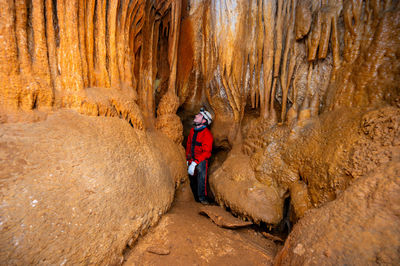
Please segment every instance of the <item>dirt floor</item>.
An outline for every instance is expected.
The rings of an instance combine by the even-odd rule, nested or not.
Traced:
[[[190,189],[189,185],[184,185],[177,192],[176,198],[170,211],[162,217],[159,223],[144,236],[140,238],[130,251],[127,252],[125,258],[125,265],[271,265],[274,257],[281,245],[275,243],[271,240],[266,238],[253,226],[236,229],[228,229],[217,226],[211,219],[204,215],[198,214],[203,205],[194,201]]]

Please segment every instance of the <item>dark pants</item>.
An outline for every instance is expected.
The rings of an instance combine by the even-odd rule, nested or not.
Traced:
[[[207,172],[208,164],[207,160],[204,160],[197,165],[195,171],[196,169],[194,176],[190,176],[190,183],[193,194],[196,201],[206,201],[207,199]]]

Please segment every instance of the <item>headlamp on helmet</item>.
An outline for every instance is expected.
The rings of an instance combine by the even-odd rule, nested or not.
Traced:
[[[203,118],[206,120],[208,125],[210,125],[212,122],[213,118],[211,114],[210,112],[209,114],[208,110],[207,112],[203,106],[201,109],[200,107],[200,112],[198,113],[202,114]]]

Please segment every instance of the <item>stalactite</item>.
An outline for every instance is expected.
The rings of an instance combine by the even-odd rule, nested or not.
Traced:
[[[294,58],[293,52],[294,40],[294,14],[296,2],[295,0],[292,0],[289,13],[290,13],[289,19],[286,24],[290,23],[287,34],[286,39],[285,48],[282,63],[282,69],[280,79],[282,86],[282,102],[281,121],[284,122],[285,120],[286,114],[287,100],[289,87],[292,73],[294,66],[294,62],[292,58]],[[289,66],[286,65],[289,63]]]
[[[50,107],[53,103],[53,89],[51,85],[47,45],[45,31],[46,33],[45,20],[44,5],[43,1],[39,0],[34,0],[32,3],[32,16],[33,38],[33,42],[34,50],[32,58],[33,65],[32,66],[35,77],[39,84],[39,90],[36,101],[36,106],[41,108],[45,106]]]
[[[248,8],[249,10],[247,17],[248,22],[247,23],[248,31],[251,37],[255,41],[247,42],[247,53],[249,53],[244,56],[248,57],[249,71],[248,75],[249,75],[250,82],[245,85],[249,87],[249,91],[251,103],[252,108],[255,108],[256,104],[256,84],[258,80],[256,82],[254,74],[257,72],[256,64],[257,64],[256,54],[257,42],[258,39],[257,34],[257,29],[258,25],[257,22],[258,18],[257,13],[258,8],[257,5],[257,1],[250,0],[249,6]]]
[[[154,19],[152,18],[151,9],[152,7],[146,2],[145,13],[145,21],[143,29],[143,37],[148,41],[141,46],[140,59],[139,65],[141,72],[138,88],[139,104],[141,108],[148,127],[154,125],[154,108],[153,81],[151,78],[153,73],[152,69],[153,63],[152,65],[153,57],[152,52],[154,37]]]
[[[327,12],[323,14],[321,30],[319,45],[318,58],[318,59],[322,59],[326,58],[328,52],[328,48],[330,39],[331,31],[331,25],[332,21],[331,16],[332,18],[331,12]]]
[[[278,0],[277,16],[276,23],[275,31],[276,33],[276,40],[274,64],[274,78],[278,77],[280,68],[282,49],[282,42],[284,30],[283,27],[284,26],[283,21],[284,17],[283,16],[284,1],[282,0]],[[273,93],[272,96],[274,95]]]
[[[143,26],[145,21],[144,16],[145,16],[144,11],[145,5],[141,3],[136,3],[134,8],[130,9],[128,13],[128,18],[125,25],[125,32],[124,43],[125,41],[124,50],[124,75],[125,81],[130,87],[135,86],[136,88],[136,81],[134,73],[134,68],[135,64],[132,60],[135,56],[136,49],[142,45],[138,43],[137,37]]]
[[[265,34],[264,39],[264,48],[263,60],[264,68],[263,66],[264,88],[264,94],[260,97],[264,100],[261,101],[261,111],[260,113],[261,117],[266,118],[269,116],[269,108],[273,78],[273,71],[274,49],[274,31],[272,30],[275,24],[275,17],[274,15],[276,11],[276,1],[267,1],[264,4],[263,17],[264,15],[264,30]]]
[[[312,19],[312,14],[310,8],[310,3],[307,1],[299,1],[297,5],[296,6],[296,13],[295,17],[296,21],[295,29],[296,35],[296,40],[299,40],[306,36],[310,30]]]
[[[56,91],[61,91],[61,84],[60,84],[57,59],[56,34],[54,29],[55,19],[53,15],[54,9],[52,0],[45,0],[47,24],[46,22],[46,34],[48,53],[49,67],[52,85]],[[58,22],[57,25],[58,28]]]
[[[274,108],[275,96],[276,89],[278,80],[278,78],[273,78],[272,91],[271,90],[270,104],[270,108],[269,112],[270,116],[270,120],[274,123],[277,122],[276,116],[275,113],[276,113]]]
[[[110,83],[109,74],[107,70],[107,64],[106,33],[106,0],[97,0],[96,6],[95,35],[95,58],[94,56],[95,62],[95,72],[96,86],[101,87],[110,87]]]
[[[26,75],[31,75],[32,71],[32,68],[30,56],[28,50],[27,24],[27,15],[28,17],[27,11],[26,0],[15,0],[16,18],[16,34],[18,46],[18,52],[19,62],[21,74]]]
[[[21,86],[15,81],[19,71],[17,41],[15,31],[15,8],[14,3],[7,0],[0,0],[0,35],[1,39],[0,60],[0,76],[1,80],[5,81],[4,86],[0,91],[0,97],[1,95],[0,103],[3,107],[7,107],[15,111],[18,107],[18,86]]]
[[[177,67],[177,63],[179,36],[180,29],[181,13],[181,1],[173,1],[171,5],[172,5],[171,12],[171,23],[170,34],[168,52],[168,60],[170,68],[170,73],[168,87],[168,91],[176,93],[176,81]]]
[[[315,95],[318,86],[318,95],[322,111],[344,105],[363,105],[383,98],[382,93],[369,97],[368,77],[357,83],[351,76],[365,69],[354,66],[382,58],[377,55],[367,60],[367,54],[381,44],[372,45],[380,24],[388,11],[395,9],[396,2],[372,0],[367,2],[359,0],[326,1],[241,0],[233,1],[205,0],[191,4],[185,16],[197,16],[200,25],[192,28],[202,31],[194,36],[193,47],[193,69],[185,71],[187,78],[177,83],[177,59],[180,22],[182,1],[94,0],[56,0],[32,1],[16,0],[7,4],[8,10],[13,10],[15,4],[15,25],[7,30],[15,31],[15,41],[17,73],[11,83],[20,88],[15,94],[18,99],[16,105],[25,110],[54,105],[80,109],[88,88],[99,87],[131,90],[132,101],[137,100],[136,91],[139,96],[139,103],[147,117],[154,117],[158,102],[166,90],[175,90],[181,104],[185,101],[212,99],[216,109],[229,111],[237,124],[241,124],[241,118],[248,102],[253,109],[258,109],[263,120],[276,119],[270,112],[281,110],[280,120],[285,122],[288,103],[298,108],[307,92],[311,105],[316,102]],[[313,91],[305,92],[303,77],[310,74],[308,69],[300,65],[307,64],[307,60],[315,65],[311,84]],[[161,78],[164,88],[155,95],[154,81],[167,61],[168,65]],[[160,63],[159,45],[168,48],[168,59]],[[4,37],[5,47],[12,50],[11,37]],[[331,83],[327,89],[325,83],[332,68]],[[321,71],[327,72],[322,81],[317,78]],[[169,40],[159,41],[167,35]],[[191,12],[194,7],[198,8],[198,12]],[[2,66],[4,72],[11,71]],[[333,67],[328,66],[332,59]],[[208,90],[208,96],[203,91]]]
[[[32,12],[32,25],[34,32],[33,37],[34,44],[33,63],[33,69],[34,73],[40,77],[44,81],[47,86],[50,86],[50,74],[48,61],[47,50],[46,38],[45,33],[45,23],[44,18],[45,18],[43,1],[39,0],[34,0],[32,4],[33,9]]]
[[[90,87],[95,86],[96,82],[95,80],[94,59],[94,18],[95,6],[96,0],[87,0],[86,5],[85,28],[85,46],[88,68],[88,77],[89,85]]]
[[[333,58],[333,66],[336,71],[340,66],[341,64],[340,53],[340,48],[338,32],[337,25],[337,20],[336,16],[333,16],[332,19],[332,28],[331,39]]]
[[[58,66],[60,74],[60,77],[63,89],[69,92],[78,91],[82,90],[84,87],[82,75],[82,66],[79,48],[78,21],[77,17],[78,11],[78,0],[72,0],[70,1],[61,1],[57,2],[57,12],[60,30],[59,32],[60,40],[60,44],[58,50]],[[79,103],[72,99],[72,106],[79,105]]]
[[[154,2],[134,0],[120,0],[116,1],[104,0],[35,0],[31,1],[19,0],[2,3],[5,15],[10,21],[4,19],[2,37],[4,48],[0,56],[8,62],[13,62],[8,65],[0,63],[1,77],[6,76],[10,88],[1,92],[1,103],[11,109],[19,108],[27,111],[41,107],[73,108],[82,113],[91,115],[120,116],[138,128],[144,128],[141,111],[136,105],[137,91],[146,88],[147,92],[142,94],[140,101],[149,120],[155,119],[155,104],[153,83],[157,73],[158,57],[159,26],[162,20],[169,31],[170,61],[171,88],[175,89],[177,52],[179,36],[181,1],[160,1]],[[102,88],[109,88],[105,95],[95,97],[96,93],[105,92]],[[136,83],[137,76],[141,79],[139,89]],[[166,25],[173,22],[170,27]],[[140,67],[135,70],[135,65]]]
[[[238,104],[237,104],[234,96],[228,82],[227,81],[225,77],[222,77],[222,82],[226,92],[228,99],[230,105],[233,111],[233,115],[234,119],[235,122],[239,122],[240,112]]]
[[[33,77],[32,60],[31,56],[29,52],[28,36],[27,32],[28,26],[28,16],[27,5],[26,1],[22,0],[15,1],[16,19],[16,24],[15,28],[17,39],[19,65],[20,67],[20,77],[22,89],[21,89],[19,97],[19,104],[22,110],[30,110],[35,107],[38,96],[40,90],[40,86]]]
[[[84,87],[89,87],[88,67],[86,55],[87,53],[86,49],[85,32],[85,18],[87,10],[86,9],[87,0],[79,0],[78,13],[78,20],[79,42],[79,48],[81,57],[82,67],[82,75],[83,79]]]
[[[257,53],[256,72],[255,76],[256,84],[256,97],[255,101],[256,103],[255,107],[258,108],[261,97],[264,94],[260,91],[260,87],[264,84],[260,84],[260,80],[262,73],[263,55],[264,27],[262,19],[263,21],[263,2],[261,1],[257,1],[258,3],[258,7],[257,28],[256,33],[257,31],[257,36],[256,49]]]
[[[318,47],[320,41],[321,31],[321,24],[322,16],[321,11],[318,11],[315,21],[314,20],[313,25],[312,32],[310,38],[308,38],[308,60],[311,61],[315,60]]]
[[[117,13],[119,4],[119,0],[111,1],[110,0],[109,4],[107,16],[107,30],[108,36],[107,41],[108,61],[111,87],[118,88],[120,80],[119,72],[117,60],[116,35]]]
[[[129,10],[133,10],[133,6],[137,5],[137,1],[121,0],[120,9],[119,14],[120,12],[119,18],[117,22],[116,39],[117,41],[116,46],[117,44],[116,50],[117,48],[117,60],[119,72],[121,78],[124,82],[128,82],[128,81],[124,79],[124,75],[125,71],[124,66],[124,62],[125,54],[124,56],[125,46],[124,48],[125,42],[125,31],[126,19],[129,13]]]

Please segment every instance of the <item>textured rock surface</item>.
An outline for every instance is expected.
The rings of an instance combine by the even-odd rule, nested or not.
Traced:
[[[390,265],[397,264],[400,259],[398,247],[400,246],[400,222],[399,218],[400,210],[400,164],[398,160],[396,163],[388,163],[377,169],[366,176],[357,180],[336,200],[325,205],[318,209],[311,210],[297,223],[282,249],[275,259],[275,265],[316,265],[320,264],[339,265],[347,264],[358,265],[368,265],[377,264]]]
[[[202,207],[201,203],[196,203],[190,191],[190,185],[186,183],[178,189],[176,199],[172,207],[170,212],[163,216],[158,224],[149,230],[148,234],[138,240],[138,242],[127,255],[126,265],[176,265],[180,266],[191,265],[272,265],[273,259],[278,250],[281,246],[266,238],[259,232],[255,231],[249,227],[243,228],[231,229],[221,228],[211,221],[208,217],[198,214]],[[171,253],[162,256],[150,253],[148,249],[159,252],[168,251]],[[225,212],[220,206],[214,206],[213,207]]]
[[[0,145],[1,207],[0,211],[1,223],[0,228],[1,232],[0,251],[1,264],[117,264],[121,262],[123,251],[128,243],[130,246],[139,235],[157,222],[161,215],[168,210],[173,199],[176,185],[186,176],[185,161],[183,150],[158,133],[147,134],[131,127],[125,122],[117,118],[102,118],[82,116],[72,111],[62,111],[49,116],[44,122],[7,124],[0,128]]]
[[[193,50],[193,64],[183,64],[182,68],[190,74],[188,79],[178,80],[179,89],[178,94],[181,99],[186,99],[185,106],[188,110],[195,110],[199,104],[209,104],[216,113],[216,124],[232,120],[239,124],[250,108],[258,110],[259,116],[269,122],[286,121],[299,117],[303,111],[309,111],[311,116],[317,116],[322,112],[340,107],[363,107],[383,102],[391,103],[399,98],[398,82],[400,70],[398,55],[400,49],[398,23],[400,22],[399,5],[397,1],[338,1],[334,0],[322,1],[291,1],[275,0],[251,1],[239,0],[233,1],[213,0],[213,1],[191,1],[189,12],[182,12],[186,23],[191,25],[195,34],[182,31],[180,36],[189,40],[188,45],[192,42],[194,48],[181,51],[190,57]],[[225,135],[228,139],[229,131]]]
[[[385,107],[361,113],[358,109],[344,109],[324,114],[316,118],[288,126],[271,127],[264,130],[262,124],[256,124],[243,145],[243,150],[247,155],[236,149],[232,150],[220,169],[216,170],[210,178],[210,183],[218,202],[227,206],[241,215],[259,221],[276,224],[282,219],[283,199],[290,195],[295,213],[299,219],[311,206],[318,207],[325,203],[333,200],[346,189],[354,180],[362,177],[378,167],[390,161],[398,160],[400,151],[399,147],[400,129],[400,109],[393,107]],[[261,194],[257,197],[251,197],[253,193]]]
[[[157,107],[159,99],[168,91],[171,96],[166,100],[176,98],[177,57],[180,28],[181,1],[159,1],[155,2],[139,0],[129,1],[87,0],[55,1],[49,0],[25,1],[18,0],[14,1],[0,0],[0,41],[3,48],[0,52],[0,104],[6,113],[22,110],[44,110],[53,108],[71,108],[88,115],[113,116],[125,119],[137,128],[154,127],[156,108],[163,113],[175,115],[178,105],[173,103],[171,112],[163,111],[163,106]],[[180,140],[182,136],[182,127],[180,122],[175,119],[172,124],[172,129],[166,133],[175,140]],[[169,124],[163,123],[163,127],[168,128]]]
[[[256,222],[262,221],[274,224],[278,223],[282,219],[283,203],[283,195],[279,195],[275,187],[260,183],[256,178],[254,172],[251,167],[249,157],[239,152],[231,152],[228,157],[221,167],[216,170],[210,177],[210,186],[215,196],[216,201],[221,205],[229,207],[231,211],[239,215],[250,219]]]

